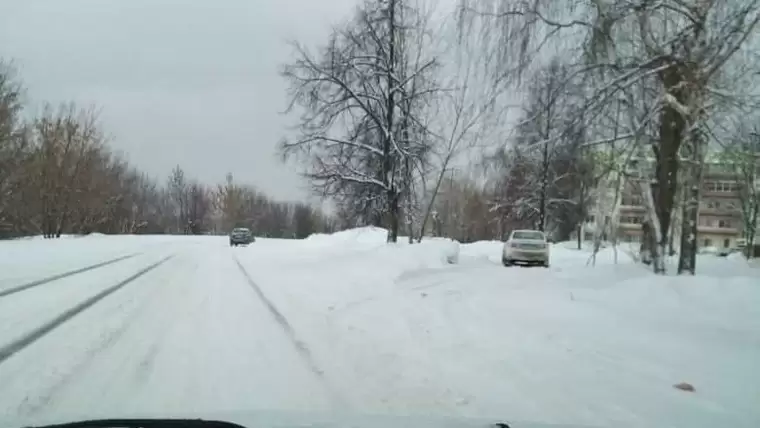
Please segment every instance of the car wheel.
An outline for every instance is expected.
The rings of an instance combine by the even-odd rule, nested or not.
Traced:
[[[512,262],[504,258],[502,258],[502,264],[506,267],[510,267],[512,266]]]

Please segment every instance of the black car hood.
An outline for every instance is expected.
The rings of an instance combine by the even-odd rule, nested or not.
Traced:
[[[294,428],[305,427],[328,428],[439,428],[584,428],[591,428],[587,426],[543,423],[504,419],[449,417],[440,416],[396,415],[323,414],[269,411],[257,411],[255,412],[229,412],[196,414],[187,413],[167,415],[145,414],[130,415],[129,419],[189,419],[230,422],[248,428]],[[79,417],[32,418],[24,420],[0,419],[0,426],[12,428],[31,427],[64,424],[79,421],[92,421],[96,419],[110,419],[117,416],[112,417],[100,415],[96,418],[92,416]],[[89,423],[85,427],[94,428],[101,426],[106,428],[108,424],[101,425]],[[206,428],[221,428],[218,424],[206,424]],[[182,428],[174,424],[168,423],[166,428]],[[188,428],[203,428],[203,423],[196,426]],[[117,417],[125,422],[122,414]],[[78,428],[73,425],[65,428]]]

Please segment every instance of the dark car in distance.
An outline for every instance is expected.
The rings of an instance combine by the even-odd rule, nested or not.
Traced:
[[[234,228],[230,234],[229,239],[230,246],[247,245],[256,241],[250,229],[246,228]]]

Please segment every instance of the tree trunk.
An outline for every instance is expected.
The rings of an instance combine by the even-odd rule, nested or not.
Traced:
[[[545,122],[544,135],[541,136],[546,140],[543,145],[542,156],[542,161],[540,198],[538,226],[537,229],[541,231],[545,231],[547,219],[548,186],[550,162],[549,139],[551,133],[552,101],[549,101],[545,112],[546,116],[544,119]],[[553,88],[549,85],[547,85],[547,90],[549,94],[548,100],[552,100],[550,95]]]
[[[382,213],[377,210],[373,210],[372,214],[371,215],[371,225],[379,228],[383,227],[383,218]]]
[[[683,140],[686,123],[682,114],[673,106],[666,103],[663,107],[660,117],[659,142],[654,151],[656,162],[655,182],[652,187],[652,195],[658,223],[659,234],[658,238],[659,256],[663,257],[668,245],[668,234],[670,230],[674,203],[677,190],[679,163],[678,154]],[[683,104],[687,97],[682,70],[677,67],[673,67],[662,72],[661,76],[666,91],[679,102]],[[664,273],[664,264],[660,273]]]
[[[388,242],[396,243],[398,239],[399,221],[399,200],[398,193],[394,190],[390,190],[388,196],[390,202],[389,211],[389,221]]]
[[[398,197],[395,185],[395,172],[393,166],[393,157],[391,152],[395,129],[395,117],[396,103],[395,90],[396,84],[394,74],[396,70],[396,39],[395,35],[396,31],[396,0],[390,0],[387,7],[389,36],[387,73],[385,77],[388,90],[388,96],[386,102],[386,128],[383,143],[383,175],[384,185],[387,186],[387,207],[389,222],[389,227],[388,242],[397,242],[398,234]]]
[[[549,156],[548,141],[543,146],[542,161],[541,188],[539,198],[540,198],[539,205],[539,215],[537,229],[544,232],[546,226],[548,181],[549,167]]]
[[[702,154],[705,143],[699,124],[693,122],[689,140],[685,146],[689,166],[685,172],[684,194],[682,212],[681,245],[678,266],[678,274],[688,273],[694,276],[696,268],[696,256],[698,248],[698,226],[699,206],[703,158]]]
[[[653,268],[655,274],[666,274],[664,259],[664,253],[660,247],[666,248],[658,244],[662,242],[662,235],[658,219],[657,210],[654,204],[654,193],[656,192],[654,184],[648,184],[648,180],[646,180],[646,175],[640,174],[645,178],[640,185],[641,195],[646,209],[645,220],[643,225],[642,246],[642,260],[646,263],[648,259]]]
[[[754,257],[754,246],[756,234],[756,227],[760,210],[760,205],[755,203],[752,215],[746,231],[746,256],[748,259]]]
[[[687,181],[688,191],[684,192],[685,196],[684,205],[682,209],[683,213],[683,219],[681,227],[681,233],[680,252],[678,266],[678,274],[684,273],[695,274],[696,257],[698,240],[697,234],[699,189],[698,172],[694,176],[690,176]],[[692,166],[688,169],[694,170],[699,167]]]
[[[412,198],[411,185],[407,189],[405,200],[406,200],[406,208],[404,213],[408,238],[408,243],[413,245],[414,241],[414,224],[412,210]]]
[[[579,192],[578,213],[577,213],[579,221],[577,227],[577,246],[578,250],[582,250],[582,245],[583,239],[582,235],[584,232],[584,226],[586,221],[585,192],[586,188],[585,183],[581,182],[580,185]]]
[[[445,177],[447,160],[444,163],[440,172],[431,196],[431,198],[426,208],[420,228],[420,233],[418,239],[418,244],[422,240],[424,235],[426,226],[433,209],[435,201],[441,185]],[[439,231],[436,236],[440,236],[440,229]]]

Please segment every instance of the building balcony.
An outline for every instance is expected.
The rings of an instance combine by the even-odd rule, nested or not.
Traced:
[[[697,229],[699,234],[723,235],[732,236],[740,234],[740,230],[737,228],[732,227],[732,228],[705,226],[699,225]]]
[[[740,192],[736,191],[727,191],[729,192],[722,191],[718,191],[703,189],[701,195],[704,198],[708,198],[731,199],[740,199]]]
[[[700,207],[699,212],[700,215],[708,215],[713,217],[730,218],[740,218],[742,214],[739,209],[712,208],[706,207]]]
[[[620,229],[631,231],[635,230],[638,231],[642,230],[642,225],[639,223],[624,223],[622,222],[618,225]]]
[[[620,205],[619,209],[621,213],[635,213],[637,214],[646,212],[646,208],[644,206],[640,205]]]

